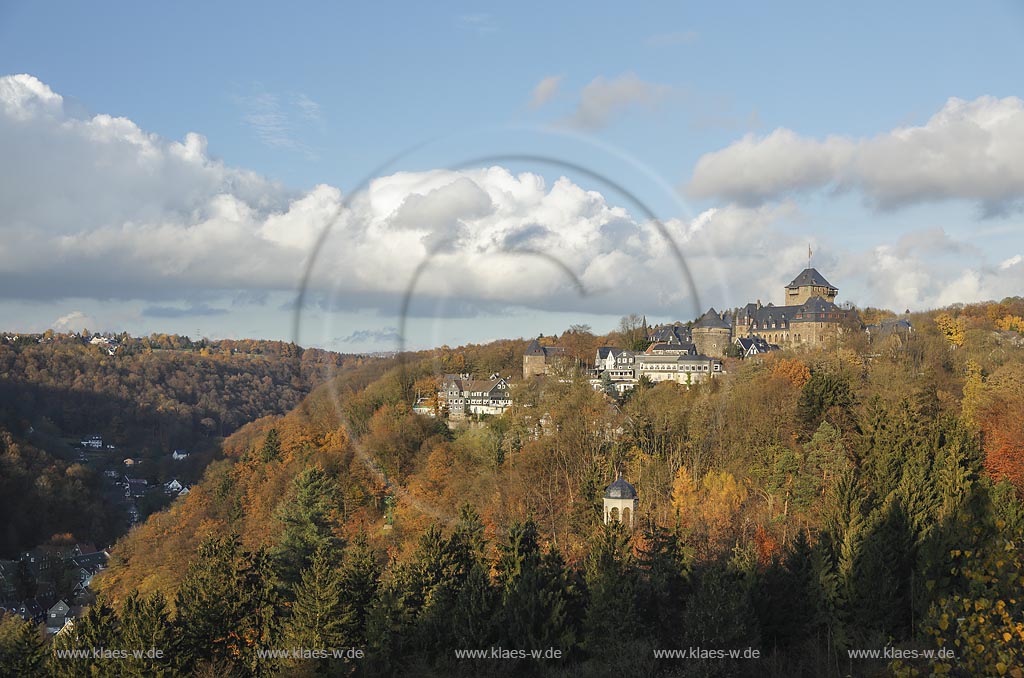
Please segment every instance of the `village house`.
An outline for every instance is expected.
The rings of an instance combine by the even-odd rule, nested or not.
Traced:
[[[71,607],[63,600],[59,600],[50,607],[47,612],[46,629],[47,633],[54,634],[61,630],[67,622]]]
[[[126,475],[121,484],[124,490],[126,498],[136,498],[144,496],[148,490],[148,481],[144,479],[132,478]]]
[[[505,412],[512,404],[509,385],[506,379],[494,374],[484,381],[465,378],[469,375],[458,375],[459,378],[450,379],[446,377],[438,394],[439,399],[443,400],[447,409],[449,418],[459,419],[471,415],[499,415]]]
[[[749,358],[775,351],[781,350],[779,346],[771,344],[759,336],[749,336],[747,337],[736,337],[735,343],[738,348],[742,358]]]
[[[163,492],[169,496],[181,496],[189,494],[189,488],[178,480],[175,478],[163,484]]]

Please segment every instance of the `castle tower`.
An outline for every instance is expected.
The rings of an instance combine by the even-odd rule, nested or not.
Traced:
[[[732,328],[730,323],[723,319],[714,308],[710,308],[694,325],[691,332],[693,342],[699,354],[714,357],[723,357],[732,340]]]
[[[605,525],[616,521],[622,523],[630,528],[634,526],[636,518],[636,512],[638,504],[638,497],[635,487],[623,479],[620,471],[616,480],[608,486],[604,494],[603,503]]]
[[[832,285],[814,268],[807,268],[796,277],[784,290],[784,306],[796,306],[804,304],[813,297],[820,297],[829,302],[834,302],[839,290]]]
[[[546,354],[543,348],[535,338],[528,346],[523,355],[523,378],[528,379],[533,376],[546,374],[547,369],[546,364]]]

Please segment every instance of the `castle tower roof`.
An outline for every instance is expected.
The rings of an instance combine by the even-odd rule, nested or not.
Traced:
[[[814,268],[807,268],[798,275],[790,284],[786,286],[786,289],[796,289],[809,286],[826,287],[834,289],[836,288],[830,283]]]
[[[723,319],[712,306],[695,324],[693,329],[730,329],[730,324]]]

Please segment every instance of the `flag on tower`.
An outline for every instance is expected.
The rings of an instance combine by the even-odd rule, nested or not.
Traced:
[[[810,243],[808,246],[808,266],[810,266],[811,259],[812,255],[812,251]]]

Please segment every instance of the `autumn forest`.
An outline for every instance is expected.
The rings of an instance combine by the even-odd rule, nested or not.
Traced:
[[[103,416],[124,438],[215,447],[193,491],[152,515],[112,546],[110,566],[93,583],[98,598],[74,627],[50,640],[13,616],[0,621],[0,675],[57,676],[547,675],[552,676],[1024,676],[1024,504],[1024,298],[911,314],[913,333],[874,337],[852,330],[827,350],[778,352],[746,359],[727,358],[724,376],[691,386],[642,384],[622,397],[595,390],[581,372],[512,381],[514,406],[502,416],[484,416],[458,428],[411,410],[418,394],[436,392],[445,372],[517,374],[525,341],[503,341],[368,360],[309,354],[291,362],[230,353],[190,356],[141,346],[116,367],[82,368],[81,348],[0,347],[0,384],[32,395],[12,408],[0,446],[4,465],[45,474],[26,460],[22,419],[46,417],[57,431],[83,431]],[[640,500],[634,528],[602,522],[602,493],[619,471],[635,486]],[[544,342],[557,343],[586,362],[601,345],[624,345],[636,338],[575,327]],[[58,656],[70,649],[95,648],[163,648],[163,656],[106,660]],[[328,658],[270,653],[291,648],[358,650],[358,656]],[[665,650],[747,650],[747,657],[671,656]],[[526,651],[524,658],[458,654],[495,648]],[[103,401],[133,402],[103,415]],[[54,400],[46,395],[59,387],[76,396]],[[860,319],[886,315],[868,308]]]

